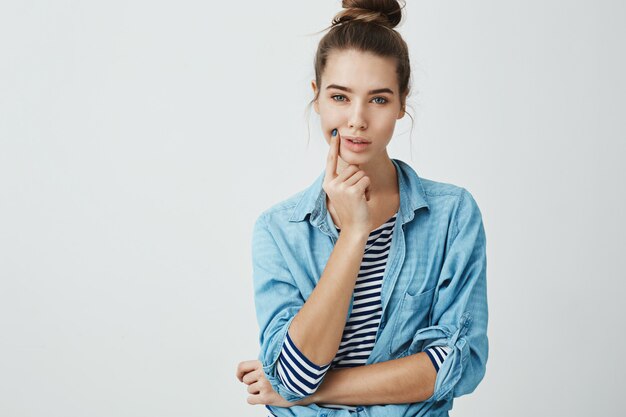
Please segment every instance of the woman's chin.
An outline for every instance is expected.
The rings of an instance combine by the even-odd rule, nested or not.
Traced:
[[[340,158],[347,164],[353,164],[357,165],[359,164],[363,164],[369,161],[371,159],[367,156],[362,154],[355,154],[347,152],[346,152],[342,155],[340,155]]]

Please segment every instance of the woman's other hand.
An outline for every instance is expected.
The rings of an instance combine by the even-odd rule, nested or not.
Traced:
[[[266,378],[259,360],[247,360],[239,363],[237,369],[236,376],[239,381],[244,383],[248,386],[247,390],[251,394],[247,399],[248,403],[254,405],[258,404],[282,407],[290,407],[296,405],[303,405],[306,399],[299,402],[288,402],[274,390],[270,383]]]

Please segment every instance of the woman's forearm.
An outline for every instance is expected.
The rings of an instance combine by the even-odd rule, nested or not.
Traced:
[[[347,318],[349,305],[354,289],[368,237],[366,232],[345,230],[341,232],[318,283],[309,297],[292,321],[288,330],[291,339],[303,354],[311,361],[321,366],[330,362],[334,359],[340,344]]]
[[[344,405],[361,405],[410,403],[423,401],[431,397],[433,393],[437,373],[426,353],[422,352],[398,359],[350,368],[329,370],[320,386],[315,393],[298,403],[304,405],[315,403],[339,404]]]

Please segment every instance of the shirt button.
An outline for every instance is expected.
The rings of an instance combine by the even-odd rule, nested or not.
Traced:
[[[327,414],[321,414],[320,417],[327,417]]]
[[[356,411],[363,411],[363,407],[358,407],[357,406]]]

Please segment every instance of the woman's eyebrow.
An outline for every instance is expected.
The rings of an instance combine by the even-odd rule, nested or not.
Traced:
[[[382,88],[378,89],[371,90],[367,93],[370,94],[389,93],[393,95],[394,94],[392,90],[388,88]],[[352,89],[348,88],[349,87],[342,86],[335,84],[329,84],[326,89],[330,89],[333,88],[341,90],[352,93]]]

